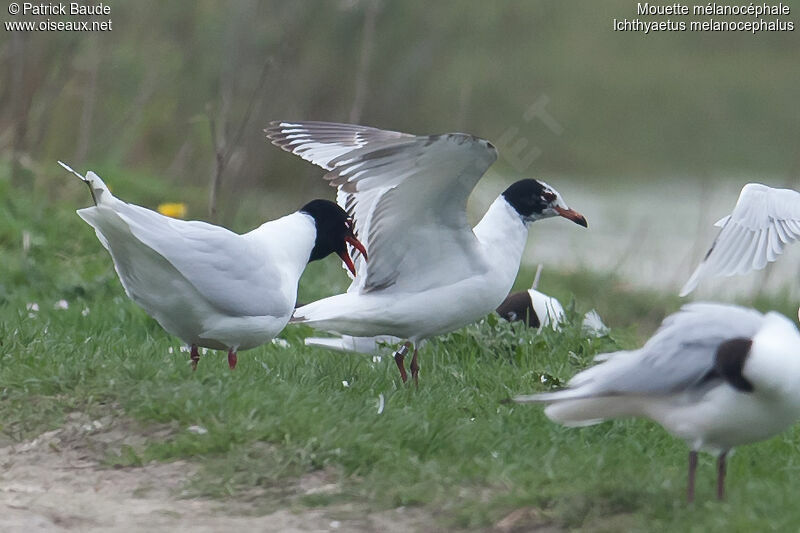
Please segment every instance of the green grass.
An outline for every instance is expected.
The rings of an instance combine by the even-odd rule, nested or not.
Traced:
[[[611,276],[585,272],[546,274],[541,283],[566,303],[576,298],[571,323],[562,331],[537,334],[492,318],[429,342],[422,352],[420,389],[401,384],[392,358],[336,353],[302,346],[311,329],[291,326],[282,333],[290,348],[269,344],[241,354],[236,372],[229,372],[223,353],[210,351],[193,374],[177,339],[171,337],[124,296],[108,256],[72,207],[86,204],[77,183],[57,199],[42,198],[42,185],[4,197],[0,220],[0,432],[16,441],[59,426],[67,413],[77,410],[92,413],[117,410],[141,424],[175,424],[177,432],[106,457],[108,465],[132,465],[190,457],[202,466],[188,488],[190,495],[249,498],[260,512],[283,506],[321,506],[357,501],[373,509],[418,505],[431,511],[440,527],[485,528],[519,507],[537,508],[541,522],[581,530],[714,530],[737,531],[798,529],[800,512],[793,500],[800,489],[797,430],[739,450],[730,462],[729,499],[722,504],[713,500],[714,469],[709,456],[700,461],[697,504],[684,504],[686,447],[648,421],[617,421],[575,431],[549,423],[538,406],[509,404],[511,395],[553,388],[587,365],[596,353],[635,345],[681,302],[672,296],[630,289]],[[301,281],[301,300],[341,291],[348,282],[335,260],[313,264]],[[338,481],[338,492],[298,497],[290,484],[302,475],[322,470]],[[609,337],[587,339],[576,324],[579,313],[595,306],[614,329]],[[30,232],[32,245],[25,254],[21,249],[22,231]],[[208,430],[201,435],[186,430],[193,424]],[[377,407],[381,394],[386,408],[379,414]],[[528,273],[522,273],[520,287],[529,283]],[[53,308],[63,298],[69,309]],[[25,309],[36,301],[39,312]]]

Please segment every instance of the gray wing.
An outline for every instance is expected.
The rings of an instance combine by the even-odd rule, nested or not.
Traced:
[[[466,218],[466,201],[477,182],[498,156],[491,143],[470,135],[457,133],[429,136],[417,136],[354,125],[311,122],[277,122],[265,131],[274,144],[328,170],[325,178],[338,189],[337,200],[355,220],[357,234],[367,249],[370,259],[368,263],[358,261],[358,274],[351,289],[366,292],[407,283],[419,290],[446,282],[459,275],[458,269],[470,268],[483,260],[476,250],[477,241]],[[428,266],[439,263],[444,267],[434,270]]]
[[[684,296],[693,291],[702,279],[715,276],[728,276],[745,274],[750,271],[763,269],[769,262],[774,262],[783,251],[786,245],[800,238],[800,193],[787,189],[774,189],[760,184],[750,183],[743,187],[733,212],[715,224],[722,227],[704,259],[681,290],[680,295]]]
[[[341,156],[368,145],[373,149],[381,146],[415,139],[415,135],[357,125],[310,121],[295,122],[277,121],[271,123],[269,128],[264,130],[271,142],[282,149],[299,156],[303,159],[330,171],[337,167],[333,162]]]
[[[692,303],[682,307],[680,311],[667,317],[655,335],[639,350],[619,352],[598,358],[605,361],[574,376],[570,382],[564,396],[559,396],[562,392],[553,393],[553,399],[617,395],[652,395],[665,394],[688,389],[702,382],[713,368],[716,350],[722,342],[736,337],[752,338],[764,322],[764,315],[757,311],[737,306],[711,303]]]

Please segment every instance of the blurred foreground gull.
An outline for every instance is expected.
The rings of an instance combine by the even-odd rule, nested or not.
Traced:
[[[345,212],[334,203],[326,200],[313,200],[294,213],[264,224],[242,236],[223,228],[202,222],[176,220],[139,206],[129,204],[114,197],[100,178],[90,170],[85,178],[60,161],[63,167],[83,180],[89,187],[95,206],[78,210],[78,214],[94,228],[101,243],[111,254],[116,271],[127,294],[166,330],[191,345],[191,364],[195,369],[199,358],[198,347],[227,350],[230,368],[236,367],[237,351],[253,348],[271,339],[285,327],[293,311],[299,278],[308,262],[338,253],[349,269],[355,270],[347,250],[347,243],[364,253],[364,249],[353,233],[352,223]]]
[[[793,242],[800,238],[800,193],[787,189],[774,189],[761,184],[751,183],[744,186],[732,213],[714,224],[721,229],[704,259],[681,290],[680,295],[685,296],[694,290],[702,279],[717,276],[732,276],[762,269],[770,262],[774,262],[784,250],[785,245]]]
[[[687,499],[693,501],[697,451],[702,449],[718,454],[717,496],[723,499],[726,454],[733,447],[766,439],[786,429],[800,417],[800,334],[792,322],[779,313],[771,312],[764,315],[754,310],[735,306],[709,303],[693,303],[685,306],[678,312],[666,318],[657,332],[641,349],[604,354],[595,359],[602,362],[579,373],[570,380],[565,390],[517,397],[517,402],[546,402],[545,414],[551,419],[569,426],[591,425],[610,418],[640,416],[653,419],[673,435],[686,441],[690,448]]]
[[[415,347],[410,369],[416,383],[418,375],[417,347],[421,340],[457,329],[487,315],[501,303],[510,290],[517,273],[531,222],[559,215],[585,227],[585,217],[566,206],[559,193],[541,181],[527,179],[516,182],[497,198],[474,230],[467,222],[466,201],[480,178],[498,156],[496,150],[488,141],[463,133],[418,136],[355,125],[314,122],[275,122],[265,131],[272,143],[329,171],[324,178],[338,188],[337,201],[356,221],[359,236],[370,251],[369,265],[356,256],[356,276],[347,292],[297,308],[292,319],[322,330],[358,337],[389,335],[408,340],[394,355],[403,382],[407,380],[403,359],[411,346]]]

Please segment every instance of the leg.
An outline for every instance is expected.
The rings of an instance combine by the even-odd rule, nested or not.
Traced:
[[[231,370],[235,369],[237,362],[237,354],[235,350],[236,349],[231,348],[228,352],[228,361],[229,367]]]
[[[191,366],[193,371],[196,371],[198,363],[200,356],[197,345],[193,344],[191,346],[190,358],[191,360]]]
[[[397,366],[400,372],[401,378],[404,384],[408,380],[407,375],[404,364],[404,359],[407,352],[410,346],[410,342],[406,342],[395,352],[394,357]]]
[[[717,497],[720,501],[724,499],[724,488],[726,473],[726,458],[727,452],[723,452],[718,456],[717,469]]]
[[[414,352],[410,366],[411,374],[413,379],[416,386],[418,386],[418,376],[419,372],[418,355],[418,350],[415,344]]]
[[[695,486],[695,477],[697,465],[698,457],[696,451],[693,450],[689,452],[689,467],[688,478],[687,501],[688,503],[692,503],[694,500]]]

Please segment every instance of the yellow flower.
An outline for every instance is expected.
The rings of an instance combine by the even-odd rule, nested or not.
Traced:
[[[157,206],[158,212],[166,216],[174,218],[182,219],[186,217],[187,211],[187,207],[185,203],[163,203]]]

